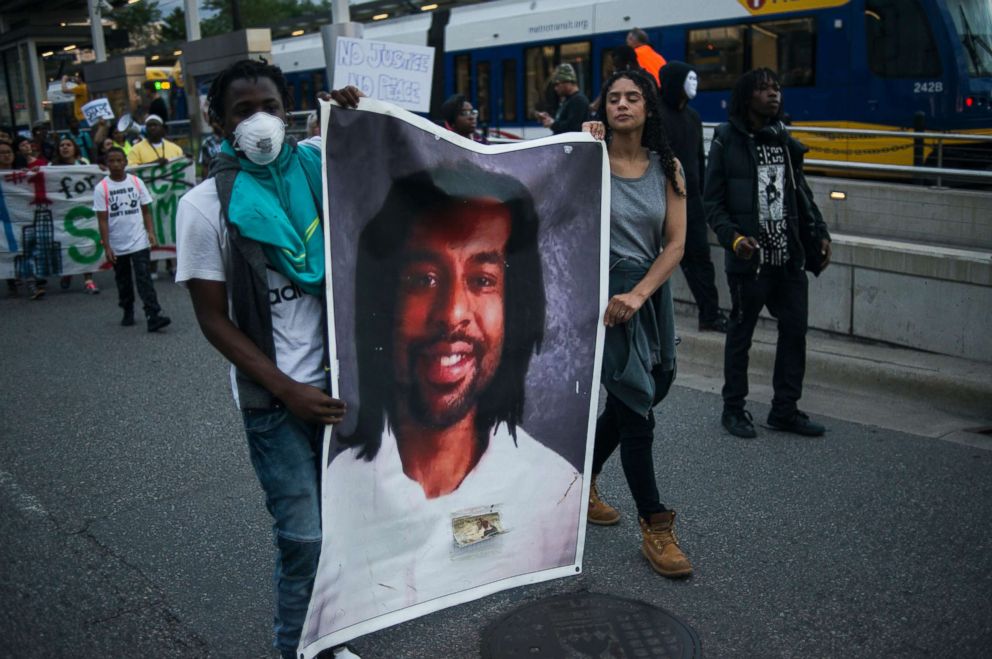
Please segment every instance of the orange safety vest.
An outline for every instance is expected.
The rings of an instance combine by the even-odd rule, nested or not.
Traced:
[[[666,65],[667,62],[665,58],[654,50],[650,45],[645,44],[635,49],[635,51],[639,65],[653,76],[660,88],[659,70]]]

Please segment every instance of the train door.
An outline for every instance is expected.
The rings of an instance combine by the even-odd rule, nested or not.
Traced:
[[[863,108],[856,120],[881,127],[912,127],[915,114],[922,113],[926,124],[941,114],[939,105],[954,69],[950,66],[946,75],[936,37],[928,15],[920,0],[864,0],[863,38],[853,44],[853,51],[858,57],[853,66],[852,105]]]
[[[498,71],[499,62],[490,48],[481,53],[476,53],[472,58],[473,75],[474,81],[472,94],[473,104],[478,113],[478,127],[485,133],[494,123],[494,76],[494,72]]]
[[[568,63],[573,67],[577,75],[579,90],[591,100],[598,92],[599,85],[593,80],[593,67],[592,42],[587,40],[532,46],[524,49],[523,66],[523,112],[520,123],[526,124],[523,137],[530,138],[548,135],[549,131],[536,123],[536,112],[543,111],[554,115],[558,108],[559,100],[555,93],[551,80],[554,70],[559,64]]]
[[[518,47],[506,47],[493,50],[490,62],[490,93],[491,103],[488,126],[490,136],[497,138],[521,138],[522,118],[520,112],[520,99],[518,91],[520,82],[520,60]]]

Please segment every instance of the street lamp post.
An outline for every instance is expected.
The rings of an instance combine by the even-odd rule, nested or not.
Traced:
[[[98,63],[106,61],[106,50],[102,22],[102,18],[100,12],[100,0],[88,0],[88,9],[91,31],[91,35],[96,61]]]

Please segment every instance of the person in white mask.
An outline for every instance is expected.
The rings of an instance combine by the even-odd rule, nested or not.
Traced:
[[[210,343],[232,363],[232,390],[243,417],[251,460],[266,497],[266,505],[273,518],[276,547],[274,645],[284,658],[295,657],[321,549],[319,466],[323,427],[343,420],[345,404],[329,395],[325,345],[323,232],[320,228],[323,196],[320,151],[286,138],[287,83],[279,68],[259,61],[245,59],[230,66],[215,79],[208,94],[210,120],[222,128],[224,139],[209,178],[182,197],[177,212],[177,282],[188,288],[200,328]],[[329,94],[344,107],[356,106],[361,93],[352,86]],[[344,647],[334,650],[337,657],[355,657]]]
[[[703,152],[703,137],[701,117],[688,103],[696,96],[698,88],[698,75],[687,63],[672,60],[660,70],[662,104],[660,109],[663,127],[675,154],[684,167],[686,180],[687,225],[685,253],[680,265],[698,308],[698,328],[703,331],[726,332],[727,319],[720,309],[717,289],[715,283],[715,269],[711,259],[708,232],[702,201],[705,160]]]

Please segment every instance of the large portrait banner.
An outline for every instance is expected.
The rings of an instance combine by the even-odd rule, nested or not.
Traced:
[[[110,268],[100,237],[96,214],[93,209],[94,191],[108,173],[95,165],[80,166],[48,166],[30,170],[11,170],[0,172],[0,278],[44,277],[85,273]],[[152,250],[151,257],[157,260],[175,257],[176,215],[179,198],[195,184],[194,164],[188,158],[177,158],[164,165],[147,165],[127,168],[127,173],[139,176],[152,196],[151,215],[158,246]]]
[[[367,633],[509,588],[577,574],[581,571],[592,448],[598,398],[609,241],[609,174],[604,145],[581,133],[505,145],[479,145],[395,106],[363,98],[357,111],[323,106],[324,160],[329,339],[333,387],[349,407],[344,423],[326,431],[322,475],[323,546],[300,648],[305,658]]]

